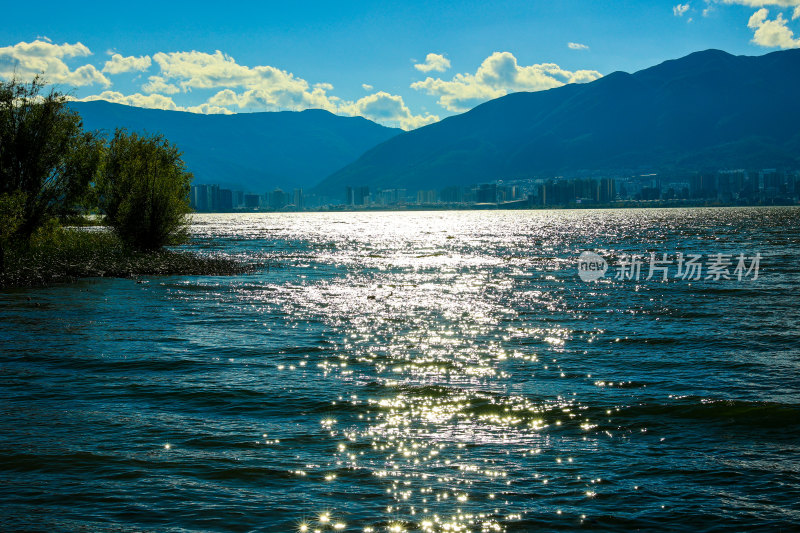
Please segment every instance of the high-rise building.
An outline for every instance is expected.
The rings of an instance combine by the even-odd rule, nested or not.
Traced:
[[[464,201],[463,188],[456,186],[452,186],[441,190],[440,193],[440,200],[445,203],[460,203]]]
[[[608,203],[616,198],[616,189],[615,180],[610,178],[603,178],[598,181],[598,186],[597,201],[601,203]]]
[[[207,190],[209,197],[209,211],[216,212],[220,210],[219,199],[219,185],[209,185]]]
[[[369,187],[365,186],[360,186],[362,187],[357,187],[354,191],[354,205],[369,205],[370,201]]]
[[[303,193],[303,189],[299,188],[298,189],[294,189],[293,194],[293,203],[296,209],[303,209],[305,206],[305,201]]]
[[[260,205],[261,196],[257,194],[244,194],[244,203],[245,207],[249,209],[258,208]]]
[[[229,189],[219,189],[218,198],[218,211],[231,211],[233,208],[233,192]]]
[[[214,205],[213,190],[211,185],[194,185],[191,187],[190,200],[190,204],[196,211],[203,212],[213,211]]]
[[[433,204],[437,203],[437,192],[434,190],[418,190],[417,193],[417,204]]]
[[[273,209],[281,209],[287,205],[287,195],[280,188],[276,188],[275,190],[270,193],[267,193],[268,205]]]
[[[345,205],[369,205],[370,201],[369,186],[352,187],[348,185],[345,190]]]
[[[476,199],[477,203],[497,203],[497,184],[481,184],[478,188],[476,192]]]

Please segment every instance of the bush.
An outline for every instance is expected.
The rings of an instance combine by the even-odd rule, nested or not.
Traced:
[[[50,218],[73,214],[85,208],[91,182],[95,179],[102,149],[102,141],[97,134],[83,131],[80,115],[68,108],[68,96],[53,90],[43,95],[44,81],[37,76],[31,83],[21,83],[15,79],[0,83],[0,195],[6,196],[2,209],[21,199],[22,205],[14,231],[7,236],[10,240],[27,239]],[[8,217],[8,213],[2,212],[0,218]]]
[[[25,196],[21,191],[16,191],[12,193],[0,193],[0,272],[4,271],[6,251],[12,241],[22,223],[25,203]]]
[[[186,169],[179,150],[160,135],[141,135],[118,128],[108,145],[102,164],[99,183],[99,203],[108,223],[126,244],[140,250],[156,250],[166,245],[184,242],[188,234],[189,193],[192,176]]]

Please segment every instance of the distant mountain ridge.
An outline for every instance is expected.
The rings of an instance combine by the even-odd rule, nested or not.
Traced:
[[[515,93],[485,103],[465,113],[391,138],[369,150],[356,161],[332,174],[317,187],[318,192],[333,194],[349,185],[366,185],[376,188],[432,189],[504,179],[659,170],[693,170],[769,166],[800,166],[800,49],[775,52],[760,56],[734,56],[720,50],[707,50],[630,74],[618,71],[588,84],[573,84],[545,91]]]
[[[100,101],[88,102],[73,102],[69,105],[82,115],[86,129],[113,131],[115,127],[125,127],[132,131],[162,133],[182,150],[188,167],[194,174],[196,183],[216,184],[261,193],[279,187],[289,190],[295,187],[309,187],[315,185],[326,176],[354,160],[368,149],[396,135],[400,130],[382,126],[361,117],[343,117],[321,110],[251,113],[228,115],[208,115],[140,108]]]

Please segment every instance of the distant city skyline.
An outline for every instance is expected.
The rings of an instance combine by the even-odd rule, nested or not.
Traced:
[[[341,195],[320,195],[314,192],[308,194],[301,188],[285,191],[278,187],[263,194],[245,190],[231,189],[215,184],[192,184],[189,198],[192,209],[198,212],[269,211],[294,211],[340,209],[401,208],[419,206],[430,208],[467,209],[494,207],[510,209],[522,209],[548,207],[586,207],[657,206],[681,201],[686,205],[794,205],[800,201],[800,170],[780,170],[772,168],[755,170],[737,169],[722,169],[706,172],[686,172],[599,177],[497,180],[464,186],[454,185],[438,189],[372,188],[364,185],[345,187]]]
[[[513,92],[542,90],[572,82],[587,82],[617,70],[632,72],[700,49],[717,48],[735,54],[758,55],[774,50],[800,47],[800,0],[707,0],[688,2],[617,2],[612,5],[577,1],[434,4],[410,1],[400,6],[359,3],[238,5],[225,11],[204,9],[199,4],[137,2],[135,6],[110,4],[100,9],[67,4],[40,5],[33,16],[28,5],[12,4],[3,10],[7,23],[0,30],[0,78],[29,77],[38,72],[79,99],[101,99],[143,107],[217,113],[323,108],[338,114],[361,116],[386,125],[413,129],[469,109],[482,102]]]

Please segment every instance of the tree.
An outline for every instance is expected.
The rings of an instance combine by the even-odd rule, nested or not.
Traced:
[[[117,129],[106,150],[99,181],[99,203],[108,223],[125,243],[137,249],[152,250],[184,241],[188,234],[189,192],[192,174],[187,171],[179,150],[161,135],[142,135]]]
[[[16,191],[12,193],[0,193],[0,274],[5,270],[5,252],[11,240],[18,230],[22,222],[22,218],[25,204],[25,196],[21,191]]]
[[[24,202],[19,220],[10,239],[27,238],[50,218],[72,214],[84,207],[91,183],[96,177],[103,142],[97,134],[83,131],[81,117],[68,107],[68,97],[52,89],[44,95],[45,80],[37,76],[29,83],[22,83],[15,79],[0,83],[0,195],[10,195]]]

